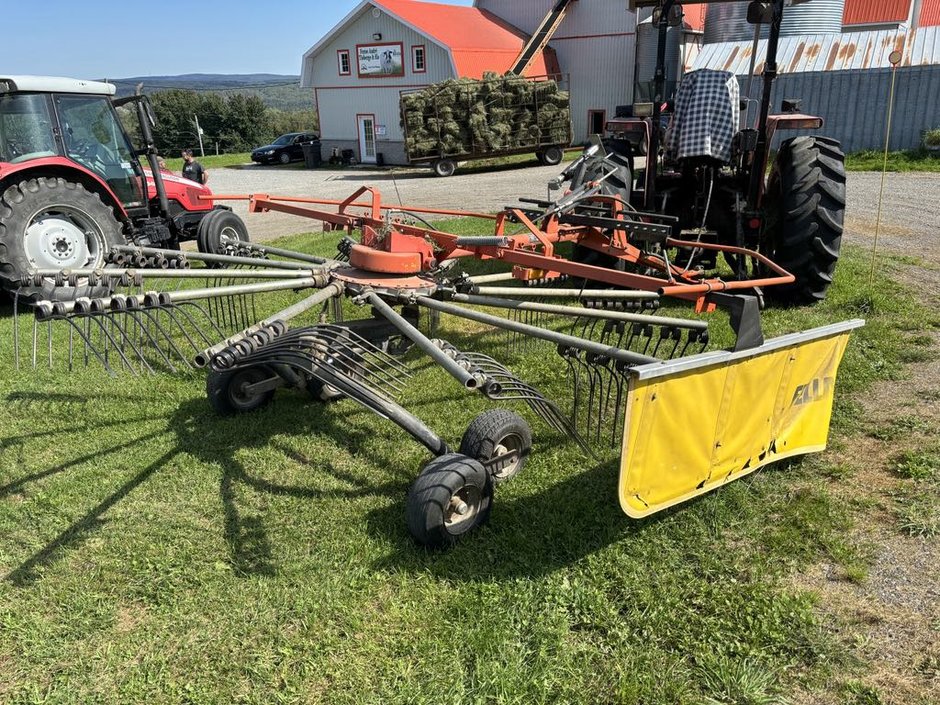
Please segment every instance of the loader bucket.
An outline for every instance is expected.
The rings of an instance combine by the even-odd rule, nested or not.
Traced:
[[[643,518],[710,491],[781,459],[825,450],[829,430],[836,377],[851,331],[864,325],[864,320],[851,320],[770,340],[758,347],[739,352],[713,352],[631,368],[618,488],[621,507],[630,518]]]

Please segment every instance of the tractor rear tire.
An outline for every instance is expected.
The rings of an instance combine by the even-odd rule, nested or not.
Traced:
[[[67,301],[82,297],[102,297],[110,293],[106,286],[81,285],[73,287],[55,287],[53,279],[46,280],[39,286],[21,286],[21,277],[36,268],[55,269],[102,268],[109,249],[126,242],[122,226],[111,207],[102,202],[98,194],[87,190],[83,185],[60,178],[41,178],[24,181],[7,187],[0,197],[0,287],[28,301],[46,300]]]
[[[249,242],[250,238],[245,224],[238,215],[228,209],[214,209],[206,214],[199,223],[197,234],[197,248],[200,252],[210,254],[226,254],[226,245],[230,242]]]
[[[845,156],[838,141],[826,137],[805,136],[783,141],[768,182],[766,201],[766,227],[761,252],[796,277],[794,284],[767,287],[763,292],[770,301],[785,305],[805,305],[824,300],[832,279],[839,256],[844,225],[846,194]]]

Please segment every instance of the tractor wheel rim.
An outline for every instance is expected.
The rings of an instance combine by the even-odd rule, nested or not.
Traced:
[[[511,475],[517,471],[522,460],[521,454],[523,447],[522,438],[515,434],[510,434],[503,438],[495,445],[493,454],[494,460],[512,452],[516,452],[516,457],[508,464],[495,473],[495,477],[499,479],[503,479]]]
[[[475,524],[482,500],[482,492],[478,487],[466,485],[454,493],[445,509],[444,516],[444,526],[448,533],[455,535],[465,533]]]
[[[32,216],[24,233],[24,247],[29,263],[36,268],[85,268],[101,266],[104,260],[105,240],[101,229],[92,217],[84,211],[71,206],[57,205],[43,208]]]

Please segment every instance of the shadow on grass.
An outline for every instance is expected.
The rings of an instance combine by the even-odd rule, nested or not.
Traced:
[[[404,527],[404,511],[401,505],[393,505],[371,513],[367,519],[373,533],[385,536],[393,546],[392,553],[373,564],[375,569],[431,574],[442,579],[466,581],[539,577],[576,562],[614,543],[642,531],[659,518],[636,522],[628,519],[620,509],[617,500],[617,459],[612,459],[601,463],[535,494],[504,499],[497,489],[489,524],[466,538],[449,551],[430,551],[414,545]],[[520,478],[513,482],[526,482]]]
[[[18,586],[27,586],[41,577],[42,570],[62,558],[65,551],[77,548],[108,521],[104,514],[182,454],[191,456],[208,466],[218,466],[221,471],[219,492],[224,518],[224,534],[228,544],[233,571],[240,575],[274,575],[272,548],[261,515],[250,515],[239,506],[237,489],[240,484],[261,493],[307,499],[332,498],[353,498],[377,495],[400,496],[404,479],[376,485],[337,469],[329,458],[313,460],[298,453],[275,438],[285,430],[284,413],[260,413],[222,420],[214,414],[203,399],[195,399],[181,405],[169,419],[165,429],[134,437],[106,448],[83,455],[51,468],[23,476],[0,487],[0,498],[22,492],[29,484],[120,452],[131,453],[143,443],[166,437],[168,450],[124,482],[6,575],[6,580]],[[249,448],[273,446],[293,461],[332,475],[352,487],[347,490],[321,490],[316,488],[277,483],[257,476],[236,458],[236,452]],[[291,428],[296,434],[319,433],[338,439],[352,454],[368,456],[367,442],[371,439],[371,430],[349,424],[347,418],[330,412],[328,408],[319,404],[293,404],[285,398],[284,407],[295,406]],[[133,421],[124,421],[89,426],[88,431],[119,424],[134,429]],[[373,464],[387,465],[387,458],[372,457]],[[55,435],[39,431],[29,436]]]

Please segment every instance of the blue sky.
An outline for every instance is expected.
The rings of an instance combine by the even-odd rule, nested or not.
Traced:
[[[266,73],[299,74],[302,54],[358,4],[358,0],[285,0],[268,3],[208,0],[152,0],[148,2],[78,1],[46,0],[34,3],[3,0],[3,38],[0,42],[0,72],[14,74],[60,75],[83,78],[105,78],[192,73]],[[436,0],[455,5],[471,5],[473,0]]]

